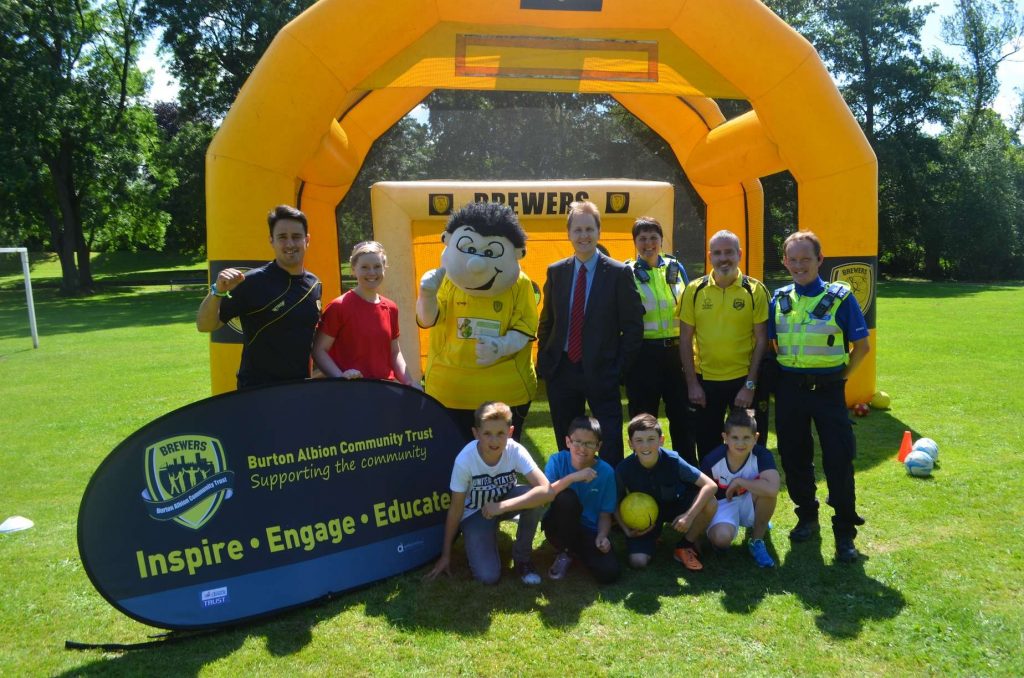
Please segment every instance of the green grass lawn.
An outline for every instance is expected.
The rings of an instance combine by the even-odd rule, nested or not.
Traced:
[[[495,588],[473,583],[459,548],[453,578],[424,584],[421,570],[265,621],[152,649],[122,653],[65,651],[63,641],[139,643],[158,631],[132,621],[108,605],[88,582],[76,550],[76,520],[79,501],[93,470],[122,439],[151,419],[209,394],[207,341],[191,324],[203,290],[119,287],[90,298],[64,299],[44,286],[36,296],[42,347],[32,350],[21,290],[0,290],[0,520],[15,513],[35,520],[35,529],[0,537],[0,626],[7,636],[0,657],[0,675],[369,675],[675,675],[686,673],[784,675],[1024,675],[1024,551],[1020,416],[1024,409],[1020,347],[1024,341],[1024,295],[1020,286],[884,283],[878,308],[878,385],[893,396],[893,409],[856,420],[859,509],[868,520],[857,543],[868,558],[853,566],[833,565],[831,531],[824,529],[821,541],[791,547],[784,534],[795,522],[788,499],[781,496],[771,548],[781,564],[775,571],[758,571],[741,545],[707,559],[705,573],[685,574],[664,550],[646,572],[628,571],[614,587],[598,588],[575,567],[565,580],[527,589],[509,575]],[[939,441],[941,466],[931,479],[911,479],[893,459],[904,429]],[[545,402],[536,401],[523,440],[539,460],[553,452]],[[538,534],[537,564],[545,569],[554,554]]]
[[[92,253],[90,259],[94,281],[101,286],[177,284],[181,281],[200,279],[205,280],[207,273],[206,260],[193,257],[154,252],[112,252],[108,253]],[[58,287],[61,281],[61,267],[57,254],[29,252],[30,273],[33,288]],[[23,290],[23,275],[19,255],[3,253],[0,257],[0,290]]]

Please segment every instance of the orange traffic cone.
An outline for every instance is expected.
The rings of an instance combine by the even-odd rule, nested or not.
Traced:
[[[912,437],[911,432],[908,430],[904,432],[897,458],[899,462],[904,462],[912,448]]]

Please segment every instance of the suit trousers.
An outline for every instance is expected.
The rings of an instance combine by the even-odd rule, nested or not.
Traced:
[[[614,467],[623,459],[622,416],[621,391],[617,379],[600,380],[586,377],[581,363],[572,363],[564,353],[554,372],[546,382],[548,399],[555,437],[556,449],[564,449],[569,425],[573,419],[586,414],[586,405],[589,405],[592,416],[597,419],[601,426],[603,441],[599,457]]]

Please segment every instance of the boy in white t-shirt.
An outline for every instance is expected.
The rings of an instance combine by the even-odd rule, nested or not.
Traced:
[[[714,480],[718,487],[716,513],[707,530],[709,541],[718,549],[727,549],[737,535],[739,526],[749,528],[748,550],[760,568],[772,568],[776,565],[763,540],[776,506],[780,482],[780,477],[770,450],[757,444],[757,424],[752,410],[735,409],[726,420],[723,436],[724,443],[702,459],[702,471]]]
[[[475,411],[473,432],[475,440],[464,447],[455,460],[450,483],[451,501],[447,516],[441,556],[425,578],[433,579],[443,572],[450,575],[451,547],[460,530],[464,533],[467,559],[474,578],[486,584],[496,584],[502,569],[497,544],[499,521],[519,515],[518,529],[513,549],[513,557],[516,573],[525,584],[534,585],[541,583],[541,579],[532,563],[533,540],[542,510],[538,507],[550,501],[550,484],[523,445],[512,439],[512,412],[508,405],[498,402],[486,402]],[[533,487],[517,484],[517,474],[523,475]],[[495,512],[495,504],[500,501],[503,509],[500,515]]]

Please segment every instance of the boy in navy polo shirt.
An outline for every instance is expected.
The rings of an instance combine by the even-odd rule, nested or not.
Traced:
[[[628,427],[629,443],[633,453],[616,467],[618,495],[622,499],[630,492],[643,492],[654,498],[658,505],[658,518],[653,526],[643,531],[635,531],[626,526],[618,510],[615,515],[626,536],[630,565],[637,568],[645,567],[653,556],[657,540],[666,522],[682,535],[674,550],[674,558],[691,571],[699,571],[703,569],[695,544],[715,514],[717,503],[715,499],[716,486],[712,480],[684,460],[676,452],[662,448],[664,437],[658,420],[650,414],[639,414],[631,420]]]

